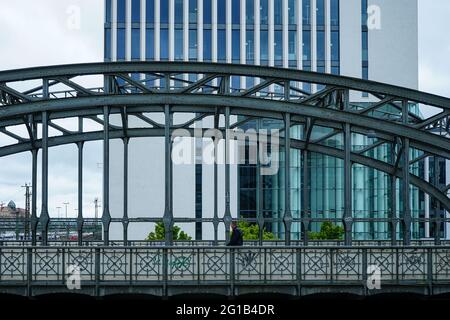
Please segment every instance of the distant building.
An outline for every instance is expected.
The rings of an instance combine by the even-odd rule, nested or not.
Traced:
[[[17,218],[17,217],[21,218],[25,218],[26,216],[26,210],[21,208],[17,208],[15,202],[11,200],[6,207],[4,204],[0,204],[0,218]]]

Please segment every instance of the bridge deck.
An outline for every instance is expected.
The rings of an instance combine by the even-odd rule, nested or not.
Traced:
[[[212,293],[226,295],[237,295],[249,293],[282,293],[299,296],[317,293],[351,293],[363,295],[370,295],[385,292],[406,292],[433,295],[450,292],[450,248],[437,246],[403,247],[314,247],[252,246],[236,248],[224,247],[165,247],[159,246],[135,247],[99,247],[54,246],[50,247],[6,246],[0,248],[0,293],[34,296],[43,294],[72,292],[97,296],[128,293],[162,296],[191,293]],[[375,275],[373,271],[378,268],[381,274],[381,290],[371,290],[367,289],[367,280]],[[81,289],[69,290],[67,283],[71,283],[79,275]]]

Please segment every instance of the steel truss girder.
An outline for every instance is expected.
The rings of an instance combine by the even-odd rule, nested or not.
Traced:
[[[383,120],[379,120],[375,122],[373,118],[359,115],[349,112],[320,108],[287,102],[250,98],[244,98],[233,96],[218,96],[194,94],[190,95],[161,93],[148,95],[142,94],[115,95],[73,98],[58,100],[41,101],[19,105],[2,107],[0,111],[0,118],[22,117],[30,113],[36,113],[58,111],[74,111],[87,108],[93,108],[105,105],[114,107],[121,106],[127,106],[132,113],[134,106],[152,105],[161,110],[161,105],[167,104],[174,105],[174,112],[191,112],[190,106],[196,105],[205,106],[230,106],[232,114],[239,113],[240,109],[259,111],[269,110],[282,114],[289,113],[305,117],[326,120],[332,119],[336,122],[349,124],[397,137],[407,138],[419,144],[421,149],[444,158],[450,159],[450,140],[446,138],[426,132],[401,124],[393,123]]]
[[[355,78],[288,69],[233,64],[182,62],[128,62],[79,64],[32,68],[0,72],[0,83],[33,79],[58,77],[63,75],[67,78],[83,75],[103,74],[107,75],[137,73],[174,73],[213,74],[244,76],[250,76],[262,78],[276,78],[280,81],[288,80],[321,84],[372,93],[382,94],[427,104],[445,109],[450,109],[450,99],[414,90],[373,81],[368,81]]]

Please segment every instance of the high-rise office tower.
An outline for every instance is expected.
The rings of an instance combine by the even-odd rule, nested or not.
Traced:
[[[151,0],[106,0],[105,45],[105,61],[193,61],[234,63],[291,68],[368,79],[418,89],[418,8],[416,0]],[[159,186],[163,179],[162,140],[155,138],[143,138],[130,141],[130,168],[129,213],[131,217],[162,217],[164,210],[164,190]],[[191,166],[176,166],[174,173],[174,217],[212,217],[213,207],[212,182],[210,178],[213,172],[210,165],[199,164]],[[343,212],[342,160],[313,153],[308,163],[311,169],[311,210],[314,217],[340,220]],[[355,164],[353,168],[353,209],[355,218],[383,218],[388,210],[387,194],[388,190],[387,175]],[[252,217],[256,215],[256,181],[254,165],[232,166],[232,181],[231,204],[233,216]],[[121,156],[122,148],[118,142],[112,144],[111,207],[113,216],[120,217],[122,210]],[[275,176],[265,181],[263,210],[266,217],[278,217],[282,211],[282,203],[276,200],[282,198],[282,176]],[[292,184],[292,211],[295,218],[301,215],[301,156],[293,152],[291,180],[300,182]],[[358,223],[354,225],[354,239],[386,239],[389,235],[387,224]],[[427,206],[424,194],[412,188],[412,213],[415,218],[423,217]],[[211,239],[213,225],[196,224],[182,226],[195,238]],[[148,224],[130,225],[130,234],[136,239],[144,239],[150,228]],[[428,235],[423,223],[413,223],[413,239]],[[233,77],[231,87],[244,89],[251,80],[244,77]],[[352,103],[364,103],[370,101],[369,95],[359,94],[351,96]],[[271,224],[266,227],[282,238],[283,229],[281,224]],[[354,136],[355,147],[367,145],[367,137]],[[389,156],[387,150],[375,149],[372,156],[381,158]],[[112,225],[112,235],[121,238],[121,225]],[[277,126],[272,120],[248,126]],[[293,227],[293,238],[300,238],[300,226]],[[313,133],[316,138],[327,133],[317,127]],[[414,170],[423,170],[424,164],[418,162]],[[219,201],[219,217],[223,211],[222,201]],[[302,89],[312,91],[318,90],[313,86]],[[129,120],[139,125],[139,118]],[[313,231],[321,226],[313,223]],[[219,197],[223,195],[223,189],[219,189]]]

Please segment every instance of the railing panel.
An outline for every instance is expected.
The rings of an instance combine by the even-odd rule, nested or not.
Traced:
[[[140,249],[133,249],[132,273],[133,281],[163,281],[163,254],[161,249]]]
[[[122,248],[118,248],[108,249],[102,248],[100,252],[100,281],[125,281],[130,279],[129,269],[130,254],[130,250]]]
[[[414,249],[402,248],[398,256],[398,276],[400,280],[415,280],[413,281],[427,280],[427,249]]]
[[[0,248],[0,282],[9,281],[16,281],[14,282],[26,281],[27,277],[27,271],[28,263],[27,254],[28,250],[25,248],[14,249],[6,248]]]
[[[198,252],[193,248],[178,248],[174,249],[168,249],[168,257],[167,261],[168,265],[168,281],[178,281],[197,280],[198,268],[199,268],[197,256]]]
[[[235,251],[235,277],[236,281],[243,281],[256,280],[260,281],[265,280],[265,260],[264,249],[253,248],[251,249],[231,249]]]
[[[297,261],[296,257],[297,251],[296,249],[265,249],[265,265],[266,267],[265,272],[267,281],[295,281],[297,278]]]
[[[385,248],[377,248],[373,249],[367,249],[367,262],[368,266],[375,266],[379,268],[382,275],[382,281],[395,281],[397,278],[396,263],[397,253],[397,249]]]
[[[201,282],[208,281],[230,281],[230,254],[229,249],[223,248],[212,248],[210,249],[200,249],[200,258],[199,279]]]
[[[333,252],[333,266],[332,273],[334,276],[334,280],[339,281],[345,280],[346,281],[362,281],[363,273],[363,265],[362,260],[364,251],[360,249],[339,249],[334,251]]]
[[[65,251],[65,265],[64,267],[67,273],[73,272],[75,266],[79,272],[81,281],[95,281],[95,248],[67,248]]]
[[[33,271],[32,278],[33,281],[63,281],[65,271],[63,263],[63,248],[33,248],[32,251],[32,273]]]
[[[330,249],[310,248],[306,248],[301,250],[301,259],[300,259],[302,266],[301,280],[305,281],[309,280],[320,281],[328,281],[332,279],[331,273],[332,267],[332,254]]]
[[[433,280],[437,281],[441,280],[445,280],[450,281],[450,249],[434,249],[433,252],[434,252],[432,261],[433,265],[432,271],[433,273]]]

